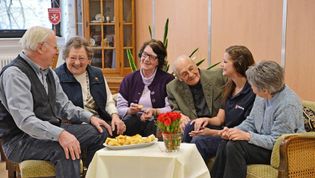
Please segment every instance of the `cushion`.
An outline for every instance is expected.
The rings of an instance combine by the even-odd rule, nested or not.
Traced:
[[[25,161],[24,161],[19,164],[21,175],[23,177],[27,178],[32,177],[30,178],[43,177],[51,177],[55,176],[55,170],[54,165],[47,161],[37,160],[27,160]]]
[[[276,169],[269,165],[259,164],[252,164],[247,166],[247,174],[246,178],[276,178],[278,177],[278,173],[277,169]]]
[[[311,131],[315,131],[315,113],[310,107],[304,106],[303,107],[303,111],[304,123],[305,129],[307,132]]]

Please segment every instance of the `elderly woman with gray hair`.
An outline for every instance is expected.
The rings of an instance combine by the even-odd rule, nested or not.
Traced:
[[[302,106],[298,97],[288,86],[284,84],[284,70],[280,65],[272,61],[263,61],[256,65],[251,67],[246,71],[246,75],[256,97],[251,113],[239,126],[232,128],[224,128],[220,134],[224,140],[220,143],[213,168],[211,172],[211,177],[216,178],[227,178],[231,177],[246,178],[247,164],[269,164],[273,146],[276,139],[283,134],[290,133],[303,132],[304,128],[302,116]]]

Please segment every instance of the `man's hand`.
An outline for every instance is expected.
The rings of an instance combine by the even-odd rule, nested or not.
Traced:
[[[194,120],[190,123],[191,125],[194,124],[194,131],[198,131],[203,128],[205,128],[208,124],[208,118],[204,117],[202,118],[198,118]]]
[[[66,158],[67,159],[69,159],[69,153],[70,155],[72,160],[79,159],[80,159],[81,150],[80,148],[80,144],[78,140],[77,140],[75,136],[65,130],[63,130],[60,134],[58,140],[59,143],[64,150]]]
[[[124,122],[121,120],[117,114],[112,114],[112,122],[111,120],[112,131],[115,131],[115,128],[117,128],[117,133],[118,135],[122,134],[126,131],[126,127]]]
[[[90,120],[91,125],[95,126],[100,133],[104,132],[103,131],[102,127],[100,126],[104,126],[108,132],[110,136],[111,135],[112,137],[112,130],[109,124],[108,124],[103,120],[95,116],[92,116]]]
[[[183,133],[186,126],[190,120],[189,117],[183,114],[181,114],[180,124],[181,132]]]

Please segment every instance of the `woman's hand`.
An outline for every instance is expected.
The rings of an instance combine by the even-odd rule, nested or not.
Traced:
[[[149,109],[146,109],[140,117],[141,120],[144,121],[149,120],[157,114],[157,109],[151,108],[147,108]]]
[[[191,124],[194,124],[194,131],[199,131],[201,129],[205,128],[208,124],[208,118],[204,117],[202,118],[198,118],[192,121]]]
[[[103,131],[102,127],[101,126],[105,127],[111,137],[112,135],[112,130],[110,125],[108,124],[103,120],[95,116],[92,116],[90,120],[91,125],[95,126],[100,133],[104,132]]]
[[[249,141],[250,139],[250,133],[246,132],[236,128],[230,128],[228,132],[228,136],[229,140],[242,140]]]
[[[228,127],[224,127],[222,130],[218,131],[218,135],[221,136],[222,139],[228,140],[229,138],[228,134],[229,128]]]
[[[214,130],[212,129],[206,128],[202,128],[198,130],[194,130],[189,133],[189,134],[191,137],[198,136],[213,135]]]
[[[143,105],[140,105],[135,103],[131,103],[129,108],[127,112],[128,114],[132,115],[137,113],[140,112],[143,107]]]

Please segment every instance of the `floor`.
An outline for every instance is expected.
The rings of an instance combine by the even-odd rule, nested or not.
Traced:
[[[8,177],[7,172],[5,168],[5,162],[3,161],[1,162],[0,163],[0,178],[7,178]]]

